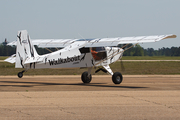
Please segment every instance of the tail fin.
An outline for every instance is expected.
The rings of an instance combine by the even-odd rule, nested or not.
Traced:
[[[34,58],[38,56],[38,55],[35,48],[34,47],[30,39],[30,37],[27,32],[27,30],[20,30],[22,31],[18,31],[17,40],[16,56],[16,63],[15,67],[18,68],[25,68],[24,64],[27,59]]]

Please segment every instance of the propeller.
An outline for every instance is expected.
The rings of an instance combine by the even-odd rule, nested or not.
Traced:
[[[124,71],[125,71],[125,67],[124,67],[122,59],[121,60],[121,70]]]

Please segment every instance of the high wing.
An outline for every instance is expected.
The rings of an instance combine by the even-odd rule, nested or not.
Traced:
[[[130,37],[126,37],[108,38],[104,38],[86,39],[36,39],[32,40],[33,45],[37,45],[38,47],[47,48],[55,48],[55,47],[59,48],[63,48],[73,43],[78,41],[78,43],[86,41],[86,43],[85,47],[93,47],[110,46],[117,46],[119,44],[139,43],[154,42],[156,42],[164,39],[171,38],[176,38],[176,35],[170,34],[168,35],[164,35],[146,36]],[[12,41],[14,42],[8,43],[8,45],[16,45],[16,41]]]

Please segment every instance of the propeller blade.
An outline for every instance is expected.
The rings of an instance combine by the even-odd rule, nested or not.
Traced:
[[[125,68],[123,64],[122,59],[121,60],[121,70],[124,71],[125,71]]]

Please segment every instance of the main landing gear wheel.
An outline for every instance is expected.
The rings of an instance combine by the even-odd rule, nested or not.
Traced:
[[[122,82],[123,78],[122,74],[118,72],[115,72],[112,77],[112,80],[114,84],[120,84]]]
[[[83,72],[81,76],[81,81],[82,79],[83,83],[90,83],[92,79],[91,73],[89,77],[88,76],[88,72]]]

